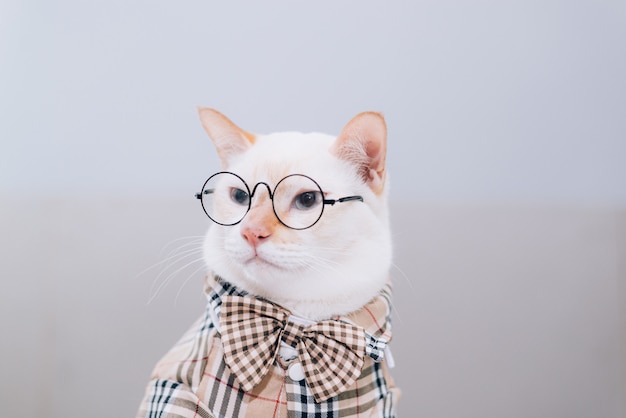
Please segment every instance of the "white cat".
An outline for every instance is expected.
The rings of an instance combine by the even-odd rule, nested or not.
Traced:
[[[203,126],[214,142],[224,169],[238,174],[251,186],[263,181],[272,187],[288,174],[305,174],[316,181],[329,199],[360,194],[364,202],[353,201],[326,207],[318,223],[306,230],[296,230],[285,227],[276,219],[266,188],[260,189],[250,211],[240,224],[229,227],[212,225],[206,237],[205,258],[209,269],[242,289],[271,300],[309,319],[317,320],[351,312],[363,306],[379,292],[388,278],[391,260],[391,242],[387,211],[385,158],[386,150],[386,128],[384,120],[379,113],[362,113],[351,120],[338,137],[315,133],[306,134],[291,132],[257,136],[244,132],[215,110],[203,108],[200,113]]]
[[[204,255],[209,271],[206,291],[209,302],[207,311],[155,368],[138,416],[217,417],[316,417],[361,416],[392,417],[400,393],[389,374],[390,306],[389,272],[392,253],[387,204],[386,125],[381,114],[367,111],[354,117],[336,138],[326,134],[287,132],[258,136],[244,131],[215,109],[199,108],[202,124],[214,143],[222,164],[221,171],[209,177],[198,197],[212,222],[204,242]]]

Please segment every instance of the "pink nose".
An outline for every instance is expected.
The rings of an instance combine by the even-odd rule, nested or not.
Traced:
[[[267,229],[262,226],[258,225],[253,225],[247,224],[242,226],[241,233],[245,240],[254,248],[258,247],[262,242],[268,238],[271,234]]]
[[[265,203],[252,208],[248,213],[242,222],[240,232],[243,238],[255,249],[270,237],[275,230],[279,222],[274,213],[270,203]]]

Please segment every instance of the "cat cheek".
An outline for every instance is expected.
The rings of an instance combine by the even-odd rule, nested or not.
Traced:
[[[239,264],[242,264],[249,259],[254,256],[254,249],[249,245],[246,242],[242,237],[239,228],[233,228],[224,241],[224,250],[229,258]]]

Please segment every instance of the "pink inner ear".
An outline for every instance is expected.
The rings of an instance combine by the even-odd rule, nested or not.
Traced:
[[[221,113],[213,109],[204,107],[206,108],[198,108],[200,119],[205,130],[214,143],[218,154],[222,163],[223,168],[227,167],[229,162],[233,157],[246,151],[255,141],[255,135],[241,129]]]
[[[376,141],[371,141],[366,143],[366,152],[370,160],[369,168],[373,169],[375,171],[380,171],[384,170],[385,160],[385,150],[381,148],[385,145],[383,143]]]
[[[359,173],[365,182],[377,193],[381,192],[384,185],[387,131],[384,119],[380,113],[370,112],[364,112],[354,117],[344,128],[338,137],[331,151],[338,157],[356,165]]]

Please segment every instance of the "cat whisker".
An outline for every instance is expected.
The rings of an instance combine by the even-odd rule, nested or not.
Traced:
[[[190,274],[188,276],[183,282],[178,291],[175,298],[174,304],[177,305],[177,301],[182,291],[186,285],[198,272],[204,270],[202,269],[206,269],[204,263],[203,265],[195,270]]]
[[[198,244],[199,243],[190,243],[189,245],[185,245],[186,249],[182,246],[177,249],[176,252],[171,252],[165,260],[173,260],[177,257],[185,255],[185,256],[190,253],[200,252],[201,248]]]
[[[153,300],[175,275],[179,273],[188,267],[202,260],[202,258],[197,256],[197,252],[190,252],[190,253],[178,259],[176,262],[183,262],[183,260],[193,257],[191,261],[186,262],[181,266],[176,268],[172,271],[168,270],[176,264],[172,262],[168,267],[162,270],[159,274],[154,280],[150,289],[150,300],[147,302],[149,303]],[[169,272],[165,278],[161,277],[169,271]]]
[[[308,268],[317,272],[321,274],[332,272],[336,272],[338,270],[334,267],[340,265],[340,263],[329,260],[319,257],[309,255],[306,260],[301,260],[298,264],[303,268]]]
[[[342,264],[341,262],[320,257],[314,256],[309,256],[310,260],[314,261],[320,265],[336,266],[341,266]]]
[[[154,268],[161,267],[160,273],[156,276],[150,289],[148,304],[150,304],[172,280],[177,274],[198,262],[202,262],[203,244],[205,236],[188,236],[175,239],[166,244],[161,251],[161,255],[167,250],[165,258],[157,263],[141,272],[139,276]],[[203,262],[202,266],[190,273],[184,281],[176,296],[176,301],[185,285],[199,271],[206,267]],[[188,241],[171,249],[168,248],[182,241]]]
[[[334,254],[344,254],[349,253],[350,249],[349,248],[341,247],[321,247],[317,246],[319,247],[315,247],[316,250],[322,252],[328,252]]]
[[[324,271],[321,270],[316,267],[316,266],[306,262],[302,262],[301,264],[300,262],[300,266],[303,270],[305,269],[309,269],[314,271],[320,274],[320,275],[324,274]]]
[[[194,235],[190,236],[180,237],[172,240],[165,244],[162,250],[163,251],[175,243],[180,241],[193,238],[193,241],[200,241],[204,240],[205,237],[202,235]]]
[[[160,266],[162,266],[160,273],[156,277],[153,282],[153,287],[152,285],[151,292],[154,287],[154,283],[158,282],[162,275],[164,274],[172,267],[177,263],[182,261],[190,257],[195,256],[199,252],[199,248],[193,248],[179,253],[171,256],[154,265],[153,268]]]
[[[416,293],[415,289],[407,274],[396,264],[392,262],[391,267],[399,272],[402,279],[404,279],[404,282],[407,283],[412,294]],[[403,322],[400,312],[396,307],[394,303],[390,303],[390,309],[394,312],[396,317],[399,321]]]
[[[168,252],[167,256],[163,259],[146,268],[135,275],[134,280],[140,277],[146,273],[156,268],[165,264],[167,266],[163,269],[168,269],[167,263],[174,258],[181,254],[176,252],[176,251],[188,246],[197,245],[201,243],[202,239],[199,237],[194,236],[192,237],[187,237],[176,239],[165,245],[161,251],[161,255],[165,249],[173,242],[183,240],[181,239],[196,238],[194,240]]]
[[[412,293],[415,294],[415,289],[413,285],[413,284],[408,276],[396,263],[392,262],[391,267],[398,271],[400,275],[408,285]]]
[[[189,262],[178,268],[172,272],[159,284],[157,288],[154,292],[149,298],[148,303],[149,304],[156,298],[161,291],[169,282],[175,275],[182,271],[186,268],[198,262],[202,261],[202,257],[196,258]],[[151,291],[152,294],[152,288]]]
[[[183,249],[190,247],[196,247],[201,246],[203,239],[199,238],[198,238],[186,243],[181,245],[169,251],[166,256],[169,256],[174,254]]]

